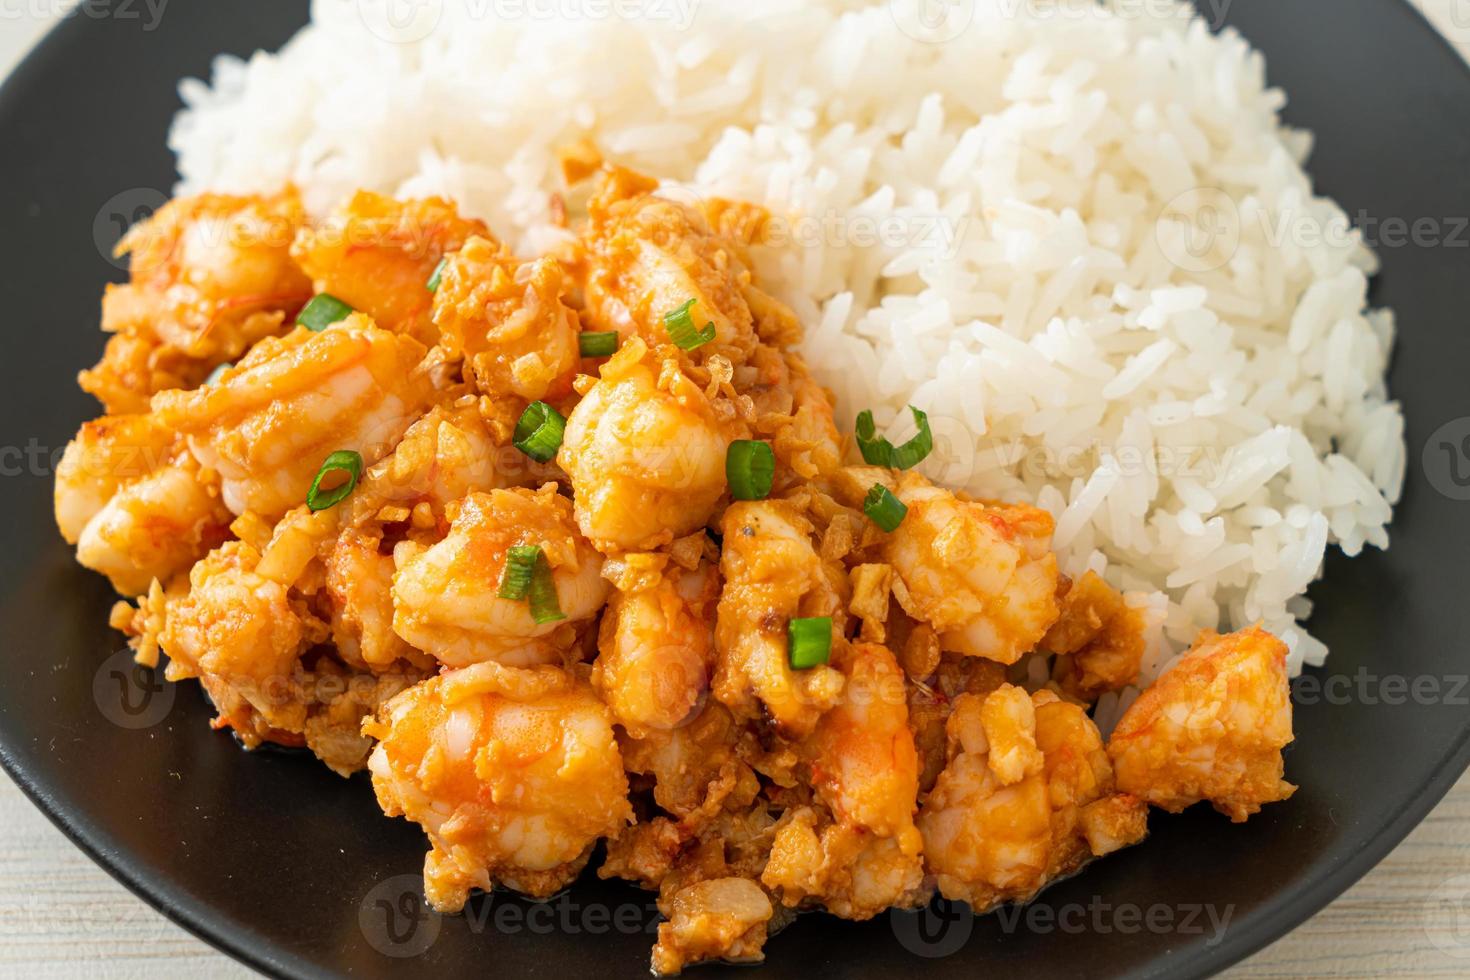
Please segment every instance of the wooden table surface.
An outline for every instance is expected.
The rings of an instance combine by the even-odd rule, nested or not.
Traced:
[[[66,840],[5,776],[0,774],[0,978],[73,978],[222,980],[257,976],[171,923],[126,891]],[[1427,819],[1379,866],[1308,923],[1223,975],[1231,978],[1360,977],[1470,977],[1470,778],[1467,774]],[[0,0],[0,77],[74,0]],[[1463,52],[1470,58],[1470,0],[1414,0]]]

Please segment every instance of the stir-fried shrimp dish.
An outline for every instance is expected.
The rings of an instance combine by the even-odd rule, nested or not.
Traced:
[[[1150,807],[1173,812],[1204,802],[1235,822],[1291,795],[1281,752],[1292,739],[1286,645],[1259,626],[1223,636],[1207,631],[1151,683],[1142,676],[1150,611],[1098,574],[1064,575],[1052,544],[1056,521],[1034,501],[974,499],[919,474],[936,441],[924,412],[896,421],[833,402],[797,352],[804,325],[758,279],[750,250],[763,210],[737,201],[678,201],[644,175],[605,164],[560,245],[541,257],[518,254],[448,200],[398,200],[362,191],[314,220],[290,187],[268,196],[175,199],[123,239],[132,277],[103,300],[104,357],[80,379],[105,408],[68,446],[55,479],[55,519],[81,564],[106,576],[123,597],[111,615],[143,664],[201,682],[217,718],[243,745],[304,747],[342,777],[366,770],[385,815],[417,823],[427,839],[423,889],[433,908],[450,914],[493,887],[546,899],[588,872],[657,892],[656,974],[673,975],[700,961],[759,961],[766,938],[809,909],[859,921],[944,896],[982,910],[1030,900],[1050,883],[1146,837]],[[1103,720],[1099,699],[1127,708]]]

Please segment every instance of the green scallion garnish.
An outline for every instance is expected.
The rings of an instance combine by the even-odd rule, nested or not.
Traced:
[[[314,332],[319,332],[344,319],[354,312],[352,307],[333,296],[324,293],[316,296],[302,308],[296,322]]]
[[[538,401],[530,404],[522,414],[513,433],[513,445],[535,461],[544,463],[554,459],[561,444],[565,427],[565,419],[555,409],[543,402]]]
[[[580,355],[585,358],[605,357],[610,356],[617,351],[619,344],[619,335],[615,330],[604,332],[584,332],[579,335]]]
[[[830,617],[798,618],[790,620],[788,626],[790,664],[793,669],[804,670],[828,663],[830,656],[832,621]]]
[[[439,261],[426,283],[426,288],[431,292],[436,292],[440,285],[442,280],[442,276],[449,260],[447,256]]]
[[[233,363],[225,362],[215,367],[206,378],[202,385],[208,386],[215,384],[222,376],[226,371],[233,367]]]
[[[566,618],[560,607],[552,571],[546,558],[538,549],[538,559],[534,569],[529,591],[529,607],[533,619],[538,625],[561,620]]]
[[[727,451],[726,473],[732,497],[737,500],[763,500],[770,494],[774,480],[775,461],[772,447],[767,442],[750,440],[736,440],[731,443]]]
[[[887,438],[877,437],[872,412],[865,410],[858,415],[856,422],[856,441],[866,463],[902,470],[910,469],[929,455],[933,448],[933,439],[926,413],[909,405],[919,431],[908,441],[896,448]]]
[[[309,509],[314,512],[327,509],[339,503],[351,494],[361,476],[363,465],[363,459],[360,453],[350,450],[339,450],[330,454],[323,463],[312,483],[306,498]],[[328,473],[341,472],[348,474],[348,479],[337,487],[323,491],[320,485]]]
[[[683,350],[691,351],[714,340],[716,336],[716,329],[713,321],[706,324],[704,328],[696,328],[690,311],[697,299],[691,298],[681,307],[664,315],[665,328],[672,342]]]
[[[513,546],[508,549],[498,597],[514,601],[528,600],[529,610],[537,625],[566,619],[560,608],[552,570],[540,546],[526,546]]]
[[[506,564],[497,597],[518,601],[526,597],[530,589],[535,569],[541,554],[540,546],[513,546],[507,550]]]
[[[864,512],[881,530],[891,533],[904,521],[908,508],[882,484],[874,484],[866,496],[863,505]]]

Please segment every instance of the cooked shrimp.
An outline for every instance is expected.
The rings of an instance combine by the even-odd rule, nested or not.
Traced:
[[[1056,558],[1049,550],[1052,521],[1047,513],[1036,508],[994,506],[962,500],[911,472],[899,477],[894,492],[908,508],[907,516],[894,532],[886,537],[885,555],[902,582],[895,584],[895,595],[908,614],[932,626],[944,648],[1010,665],[1035,647],[1058,617],[1056,594],[1058,575]],[[882,477],[866,480],[868,487]]]
[[[191,450],[201,463],[221,474],[225,504],[237,515],[249,510],[270,521],[303,501],[325,457],[338,450],[357,450],[369,466],[387,453],[427,405],[431,389],[427,377],[416,371],[425,349],[414,340],[383,331],[359,314],[317,334],[301,328],[286,338],[263,341],[215,384],[190,392],[161,392],[153,402],[158,422],[188,436]]]
[[[80,375],[81,386],[104,403],[110,413],[144,411],[152,394],[163,389],[196,387],[217,364],[235,359],[259,339],[279,332],[285,319],[311,297],[311,283],[290,259],[289,246],[306,217],[295,190],[291,189],[270,197],[233,197],[212,194],[172,200],[147,220],[131,228],[118,245],[117,255],[131,254],[129,284],[108,286],[103,303],[103,329],[113,334],[101,363]]]
[[[541,400],[557,385],[562,396],[569,392],[572,374],[580,362],[578,317],[562,299],[568,287],[561,265],[552,257],[522,264],[496,243],[476,236],[447,258],[433,302],[433,320],[440,333],[440,345],[449,357],[465,357],[469,373],[480,391],[493,396],[512,394],[527,401]]]
[[[721,569],[726,584],[718,606],[716,636],[718,664],[713,684],[714,695],[742,718],[768,717],[782,733],[794,738],[809,734],[824,711],[835,704],[843,686],[842,674],[827,665],[797,671],[790,665],[788,631],[791,618],[832,616],[837,642],[842,632],[845,578],[840,569],[823,562],[813,546],[811,525],[795,506],[783,501],[738,502],[726,510],[721,526],[723,545]]]
[[[147,415],[109,416],[86,423],[68,445],[58,466],[54,491],[55,517],[65,540],[78,546],[77,557],[80,564],[107,575],[120,594],[141,596],[155,578],[165,581],[183,571],[226,538],[230,516],[219,501],[218,492],[183,450],[183,442]]]
[[[386,815],[406,817],[424,827],[432,847],[425,863],[425,886],[430,903],[442,912],[461,909],[471,889],[488,889],[496,882],[534,896],[552,895],[577,875],[599,838],[617,835],[632,818],[627,784],[609,713],[585,681],[552,666],[519,670],[488,662],[428,680],[389,702],[364,731],[381,741],[369,760],[375,790]]]
[[[156,585],[140,603],[138,615],[144,622],[161,618],[157,641],[170,655],[169,679],[198,678],[209,694],[219,715],[214,727],[230,727],[248,748],[267,742],[306,747],[344,777],[364,767],[370,745],[360,734],[361,720],[383,701],[424,677],[426,672],[409,660],[398,661],[391,671],[368,672],[344,663],[319,646],[335,633],[314,607],[311,593],[319,591],[321,572],[317,560],[323,549],[333,544],[337,523],[334,511],[311,513],[304,505],[290,512],[275,528],[261,535],[259,523],[244,518],[233,526],[251,538],[226,543],[194,566],[185,585],[165,591]]]
[[[407,642],[453,667],[489,660],[520,666],[552,662],[577,639],[573,626],[594,617],[604,606],[610,585],[601,577],[602,559],[576,531],[570,502],[558,495],[556,485],[549,484],[537,491],[518,489],[471,494],[451,510],[452,527],[444,540],[424,550],[405,542],[394,556],[399,565],[393,587],[395,632]],[[499,598],[510,547],[537,546],[549,564],[563,620],[537,623],[527,601]]]
[[[717,354],[736,364],[745,362],[757,341],[755,320],[744,294],[752,278],[729,241],[714,235],[699,211],[671,199],[654,195],[658,182],[612,167],[589,204],[590,223],[583,242],[587,255],[586,320],[594,330],[615,330],[626,339],[640,335],[651,347],[669,342],[664,317],[693,301],[687,312],[698,329],[712,322],[716,338],[692,354],[700,363]]]
[[[569,221],[585,195],[550,201],[566,240],[541,259],[522,260],[444,200],[402,201],[360,192],[320,226],[309,227],[294,196],[181,200],[129,235],[134,281],[107,296],[108,353],[84,383],[120,413],[84,425],[62,458],[55,489],[56,521],[80,559],[130,595],[110,615],[144,665],[170,654],[169,678],[197,678],[242,743],[304,746],[344,776],[368,766],[381,809],[419,824],[428,837],[424,887],[435,909],[460,910],[473,890],[503,885],[543,899],[571,882],[602,847],[600,875],[654,890],[663,916],[651,966],[665,976],[706,960],[760,960],[765,939],[808,908],[862,920],[942,894],[981,910],[1015,901],[1146,835],[1149,802],[1174,811],[1206,798],[1237,821],[1294,789],[1280,778],[1291,722],[1282,645],[1258,629],[1202,641],[1132,705],[1105,746],[1087,703],[1136,682],[1153,622],[1093,572],[1065,580],[1051,551],[1054,519],[1038,507],[972,499],[906,471],[846,464],[833,401],[795,349],[803,328],[752,272],[776,225],[765,208],[718,199],[687,206],[653,180],[611,165],[585,140],[559,156],[569,183],[604,170],[579,228]],[[565,416],[553,459],[515,434],[533,401]],[[330,294],[354,309],[324,330],[281,329],[309,294]],[[751,493],[728,450],[739,439],[771,448],[772,485]],[[893,531],[863,500],[880,483],[906,506]],[[213,229],[251,230],[274,220],[292,242],[215,238]],[[610,355],[583,358],[584,330],[618,333]],[[360,472],[311,488],[325,461]]]
[[[760,878],[788,906],[813,905],[845,919],[865,920],[894,907],[911,907],[927,900],[922,862],[918,854],[906,853],[897,838],[876,837],[851,824],[831,822],[817,807],[788,808],[776,828],[770,855]]]
[[[261,553],[243,541],[231,541],[212,552],[191,569],[187,594],[167,605],[167,624],[160,642],[171,658],[168,675],[172,679],[207,676],[228,686],[278,727],[299,729],[304,722],[304,708],[299,711],[300,717],[289,721],[283,715],[301,706],[291,704],[287,695],[301,656],[313,643],[326,639],[326,626],[314,618],[299,599],[292,596],[289,586],[257,573]]]
[[[744,963],[759,962],[773,909],[769,898],[755,882],[739,877],[723,877],[694,883],[674,893],[669,920],[658,927],[658,941],[652,952],[652,971],[659,976],[676,976],[686,966],[714,959]]]
[[[857,644],[840,651],[834,662],[846,680],[840,701],[821,718],[811,736],[797,749],[809,766],[810,785],[832,816],[833,825],[817,830],[815,813],[789,821],[777,830],[771,861],[761,879],[791,906],[814,901],[847,918],[868,918],[896,904],[907,904],[917,896],[923,875],[921,859],[922,838],[913,821],[919,776],[918,756],[908,722],[903,674],[891,652],[877,644]]]
[[[430,320],[434,295],[426,286],[442,257],[461,248],[472,236],[489,237],[489,232],[481,222],[461,217],[453,204],[441,199],[400,201],[362,190],[319,227],[302,230],[291,249],[291,255],[315,284],[316,291],[333,296],[373,318],[384,329],[411,336],[430,347],[437,343],[437,331]]]
[[[329,598],[333,641],[342,657],[350,663],[361,667],[383,669],[400,660],[414,660],[416,652],[393,629],[394,607],[392,591],[395,569],[392,554],[382,554],[381,536],[365,531],[347,528],[335,541],[326,560],[326,593]]]
[[[715,608],[721,586],[716,568],[706,563],[691,572],[674,566],[653,573],[652,581],[634,583],[614,593],[601,625],[598,657],[592,678],[593,684],[625,728],[636,737],[648,730],[672,729],[689,719],[707,690],[713,659]]]
[[[174,464],[182,450],[181,440],[149,414],[106,416],[84,423],[76,435],[68,444],[58,465],[53,493],[54,511],[59,530],[69,544],[77,543],[88,524],[123,486],[148,477]]]
[[[411,425],[392,452],[366,470],[358,488],[348,500],[345,524],[360,527],[413,519],[413,530],[435,530],[435,542],[447,527],[446,507],[471,493],[517,486],[536,488],[559,478],[555,465],[535,462],[509,443],[513,421],[496,412],[486,412],[487,401],[465,394],[449,403],[438,405]]]
[[[201,478],[197,465],[186,458],[120,489],[87,524],[77,543],[77,561],[84,566],[105,574],[119,593],[131,596],[142,595],[154,579],[165,581],[186,569],[226,538],[231,517],[218,496],[217,488]]]
[[[1173,813],[1207,799],[1217,810],[1239,823],[1267,804],[1289,798],[1296,788],[1284,780],[1283,748],[1292,741],[1292,712],[1286,668],[1286,646],[1259,626],[1222,636],[1205,630],[1187,653],[1137,698],[1120,719],[1107,746],[1122,789]]]
[[[1132,606],[1090,569],[1061,596],[1060,617],[1041,641],[1041,647],[1058,655],[1053,677],[1065,692],[1081,700],[1091,702],[1104,692],[1118,690],[1136,682],[1145,648],[1143,614]]]
[[[1144,805],[1136,798],[1114,792],[1112,771],[1099,733],[1083,710],[1044,691],[1028,699],[1023,691],[1006,684],[986,697],[960,695],[948,723],[952,757],[921,809],[918,825],[923,834],[925,860],[945,898],[969,902],[978,912],[1005,901],[1027,901],[1051,880],[1070,873],[1090,859],[1141,839],[1146,830]]]
[[[934,645],[933,659],[935,666],[922,671],[909,689],[909,721],[921,759],[920,789],[923,794],[932,789],[948,758],[948,743],[946,725],[956,699],[963,694],[973,694],[983,698],[1006,682],[1006,668],[996,662],[957,654],[938,654],[936,641],[928,627],[921,627],[913,633],[918,639],[914,646]]]
[[[917,855],[921,841],[913,822],[918,776],[918,759],[908,721],[903,674],[891,652],[879,645],[858,643],[839,651],[833,662],[846,680],[841,699],[821,719],[800,750],[810,761],[812,786],[839,821],[857,826],[880,836],[896,838],[905,854]]]
[[[650,550],[705,526],[726,489],[725,459],[729,441],[703,392],[681,373],[674,362],[665,362],[659,375],[645,357],[647,350],[639,340],[628,341],[602,369],[601,376],[569,416],[557,461],[572,479],[578,523],[584,535],[605,553]]]
[[[206,363],[190,359],[162,345],[153,336],[132,332],[113,334],[106,342],[102,357],[96,365],[78,373],[79,386],[100,401],[107,412],[114,415],[147,413],[152,393],[168,389],[196,387],[206,378],[210,369]]]

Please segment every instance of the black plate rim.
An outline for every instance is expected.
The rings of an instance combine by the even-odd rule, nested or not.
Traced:
[[[1457,739],[1443,755],[1418,793],[1410,798],[1394,818],[1371,834],[1352,858],[1329,869],[1303,888],[1277,896],[1257,908],[1214,949],[1194,947],[1182,953],[1181,960],[1139,973],[1136,977],[1205,978],[1224,970],[1289,934],[1323,909],[1374,868],[1414,830],[1470,767],[1470,721],[1468,717]],[[266,938],[214,915],[208,905],[180,894],[171,884],[108,845],[106,830],[77,815],[65,814],[16,760],[6,744],[0,742],[0,766],[22,792],[70,842],[132,894],[190,934],[246,966],[278,980],[332,976]],[[40,70],[41,64],[60,54],[85,19],[68,15],[39,40],[0,84],[0,116],[23,86],[25,77]],[[1395,5],[1442,49],[1452,55],[1460,70],[1470,77],[1470,65],[1412,0],[1394,0]]]

